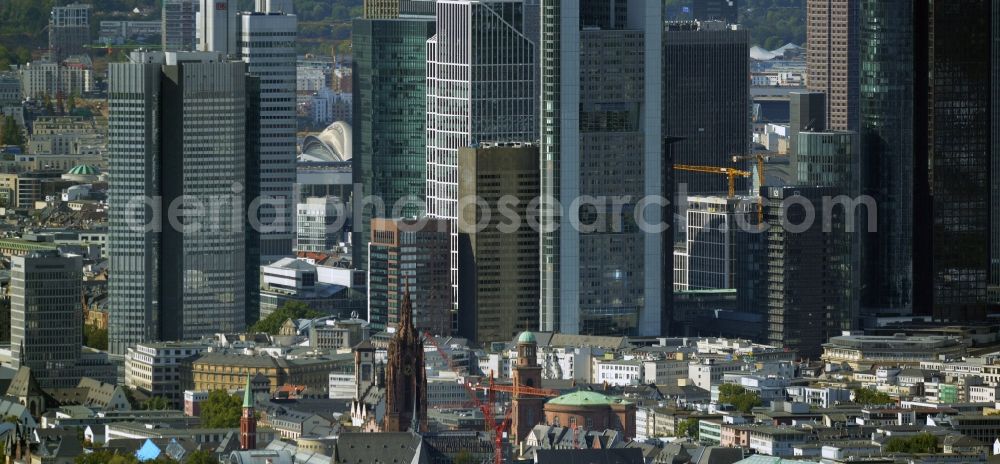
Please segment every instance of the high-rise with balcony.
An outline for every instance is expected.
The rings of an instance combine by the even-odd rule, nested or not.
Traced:
[[[827,97],[828,127],[833,130],[858,130],[860,114],[859,109],[859,66],[860,0],[808,0],[806,17],[807,49],[807,88],[812,91],[823,92]]]
[[[245,194],[247,147],[248,122],[260,117],[251,112],[255,79],[247,76],[244,62],[226,62],[219,53],[195,52],[134,52],[129,62],[109,64],[109,204],[114,205],[109,216],[109,251],[110,351],[123,356],[128,347],[143,341],[191,339],[220,332],[245,330],[246,263]]]
[[[193,51],[196,47],[196,20],[199,9],[198,0],[163,0],[161,22],[162,46],[164,51]]]
[[[427,41],[427,158],[426,211],[428,216],[450,220],[452,234],[450,258],[453,301],[458,302],[459,259],[457,219],[459,214],[458,179],[458,149],[475,144],[502,141],[534,141],[537,128],[534,116],[536,109],[534,66],[534,45],[523,30],[524,5],[522,0],[490,1],[462,0],[438,0],[437,5],[437,34]]]
[[[87,4],[73,3],[65,6],[56,6],[52,8],[48,26],[50,61],[58,63],[71,55],[85,54],[84,46],[90,44],[90,25],[89,21],[91,5]]]
[[[547,201],[541,212],[541,286],[540,330],[577,334],[656,335],[666,332],[672,280],[662,233],[642,231],[639,222],[658,226],[671,220],[671,211],[642,201],[646,196],[671,195],[664,182],[671,167],[663,162],[662,112],[663,38],[662,1],[583,0],[543,0],[541,7],[541,79],[540,148],[542,197],[558,200],[562,207]],[[607,204],[583,205],[579,215],[569,209],[585,196],[606,198]]]

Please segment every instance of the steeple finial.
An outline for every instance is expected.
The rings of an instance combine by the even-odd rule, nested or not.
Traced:
[[[399,330],[400,332],[409,331],[415,331],[412,316],[412,304],[409,287],[407,282],[404,292],[403,299],[400,310],[400,323]]]
[[[253,396],[251,388],[251,377],[248,372],[246,379],[246,384],[244,392],[243,408],[253,408],[254,406]]]

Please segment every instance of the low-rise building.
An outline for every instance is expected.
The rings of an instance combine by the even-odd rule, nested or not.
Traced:
[[[809,434],[800,430],[788,427],[758,426],[749,430],[749,443],[751,448],[762,454],[773,456],[793,456],[794,452],[792,446],[809,441]]]
[[[182,386],[186,389],[201,391],[223,390],[235,391],[243,388],[247,375],[253,376],[260,374],[268,380],[270,391],[275,391],[279,386],[289,384],[304,386],[316,394],[327,394],[329,386],[329,373],[343,365],[343,361],[321,357],[286,359],[267,356],[256,356],[216,353],[202,353],[182,362],[180,368]]]
[[[887,365],[917,367],[921,362],[942,359],[959,359],[966,354],[966,345],[959,338],[943,336],[909,336],[902,334],[886,336],[853,335],[849,333],[842,336],[832,337],[823,346],[822,361],[835,364],[849,364],[853,370],[868,370],[878,365]]]
[[[194,342],[153,342],[151,343],[141,343],[127,349],[125,360],[125,385],[151,397],[161,397],[165,399],[174,407],[180,408],[184,399],[184,390],[181,385],[180,372],[181,361],[204,351],[208,348],[205,344]]]

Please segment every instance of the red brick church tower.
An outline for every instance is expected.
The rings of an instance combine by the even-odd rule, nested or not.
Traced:
[[[542,368],[537,364],[537,342],[533,333],[526,331],[520,334],[517,345],[518,357],[512,373],[513,385],[540,388],[542,376],[541,372]],[[520,443],[530,432],[533,427],[544,420],[543,409],[545,401],[544,397],[523,395],[515,393],[512,397],[512,421],[513,443]]]
[[[257,436],[256,431],[256,421],[253,394],[251,388],[251,379],[248,373],[244,392],[243,409],[242,415],[240,421],[240,450],[255,450],[257,446],[256,440]]]
[[[394,338],[390,341],[388,349],[388,362],[386,368],[386,413],[384,419],[383,432],[427,431],[426,399],[426,377],[424,365],[424,355],[423,342],[413,325],[411,297],[407,288],[400,310],[400,323]]]

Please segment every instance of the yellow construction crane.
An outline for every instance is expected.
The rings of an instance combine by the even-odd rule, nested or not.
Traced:
[[[764,186],[765,182],[764,165],[765,161],[767,161],[770,155],[777,155],[777,153],[771,152],[756,152],[749,155],[735,154],[732,157],[732,161],[735,163],[742,161],[756,161],[757,175],[759,186]]]
[[[720,174],[728,176],[729,198],[733,198],[735,195],[735,177],[750,177],[753,173],[733,168],[707,166],[687,165],[675,164],[673,169],[682,171],[712,174]]]

